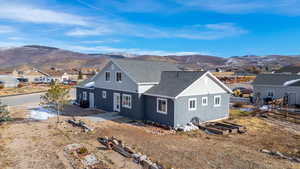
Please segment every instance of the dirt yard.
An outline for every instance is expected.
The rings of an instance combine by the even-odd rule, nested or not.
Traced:
[[[140,166],[116,153],[110,150],[106,150],[96,139],[105,136],[109,137],[114,136],[122,140],[136,150],[150,157],[152,161],[158,162],[167,168],[190,169],[235,169],[239,168],[246,169],[280,169],[287,168],[296,169],[300,168],[300,164],[281,159],[259,152],[260,149],[265,149],[278,151],[291,156],[300,157],[300,133],[287,130],[279,125],[254,117],[247,116],[233,119],[232,121],[246,126],[248,130],[246,134],[239,134],[223,136],[209,135],[199,130],[187,133],[176,133],[158,129],[154,127],[142,126],[126,123],[130,120],[123,119],[98,123],[86,120],[84,117],[79,117],[95,130],[87,134],[65,122],[58,125],[55,124],[56,117],[45,121],[33,121],[26,119],[26,110],[21,107],[12,109],[14,121],[0,125],[0,169],[23,169],[31,168],[36,169],[57,169],[72,168],[63,153],[64,146],[74,143],[79,143],[83,144],[103,162],[112,169],[138,169]],[[61,117],[62,121],[71,117]]]
[[[37,84],[29,84],[31,85],[26,85],[21,87],[15,88],[6,88],[0,89],[0,96],[14,95],[17,94],[25,94],[37,92],[41,92],[45,91],[49,89],[49,85]]]

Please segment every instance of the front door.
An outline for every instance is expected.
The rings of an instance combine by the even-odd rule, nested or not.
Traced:
[[[114,102],[113,106],[113,110],[117,112],[120,112],[120,104],[121,100],[120,97],[120,93],[114,93],[114,97],[113,104]]]
[[[89,93],[89,106],[90,108],[94,108],[95,107],[94,104],[94,93]]]

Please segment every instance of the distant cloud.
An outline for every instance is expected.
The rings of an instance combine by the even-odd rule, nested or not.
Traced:
[[[258,13],[256,12],[265,13],[274,13],[290,15],[300,15],[300,1],[298,0],[250,0],[252,1],[246,0],[174,0],[178,3],[185,6],[187,8],[197,10],[203,10],[214,11],[220,13],[233,13],[231,14],[238,13]]]
[[[99,25],[99,28],[91,29],[83,29],[81,28],[72,30],[66,33],[66,35],[71,36],[83,37],[88,36],[94,36],[111,35],[115,34],[120,35],[129,35],[138,37],[149,38],[176,38],[193,39],[208,40],[212,40],[219,39],[227,37],[236,36],[247,33],[248,31],[244,29],[237,26],[233,23],[223,23],[200,25],[194,25],[176,29],[161,28],[157,27],[142,25],[136,25],[127,23],[115,22],[111,22],[111,23]]]
[[[14,27],[8,26],[6,26],[0,25],[0,34],[12,33],[16,31]]]
[[[24,40],[24,38],[20,37],[9,37],[6,39],[11,40],[17,41],[20,40]]]
[[[173,52],[158,50],[146,50],[135,48],[116,48],[105,46],[88,47],[84,46],[68,46],[67,48],[71,50],[73,50],[81,52],[86,52],[107,53],[123,53],[128,54],[147,55],[157,55],[161,56],[174,55],[179,55],[177,56],[186,55],[192,55],[196,54],[211,55],[211,53],[207,52],[184,52],[186,51],[178,52]]]
[[[6,2],[2,2],[0,6],[0,18],[5,19],[19,21],[25,22],[40,23],[60,24],[65,25],[74,25],[85,26],[89,25],[88,20],[87,18],[80,16],[62,12],[46,9],[33,6],[18,4],[10,4]]]
[[[104,40],[92,40],[82,41],[80,42],[86,44],[90,44],[105,43],[116,43],[121,42],[121,40],[115,39],[106,39]]]

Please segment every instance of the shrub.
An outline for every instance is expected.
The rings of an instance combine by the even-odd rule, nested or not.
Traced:
[[[10,119],[9,115],[9,111],[7,110],[7,106],[2,104],[0,100],[0,122],[7,121],[11,120]]]
[[[24,87],[24,84],[23,83],[19,83],[17,87],[20,88]]]
[[[2,84],[0,84],[0,90],[3,89],[4,89],[4,85]]]
[[[243,103],[239,102],[237,102],[232,105],[232,106],[236,108],[240,108],[243,107]]]
[[[88,152],[87,148],[83,147],[82,147],[78,149],[77,152],[78,154],[82,155],[88,153]]]

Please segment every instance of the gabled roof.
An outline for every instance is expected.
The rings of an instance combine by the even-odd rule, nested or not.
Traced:
[[[300,75],[292,74],[260,74],[256,76],[256,78],[252,84],[255,85],[272,85],[283,86],[286,82],[294,80],[300,79]]]
[[[164,71],[166,72],[162,72],[161,79],[160,83],[149,89],[145,94],[152,95],[157,95],[164,96],[175,97],[178,95],[185,89],[202,76],[207,72],[201,71]]]
[[[131,78],[137,83],[157,83],[160,81],[161,73],[164,71],[179,71],[179,65],[166,62],[152,61],[146,61],[130,59],[112,59],[111,61],[115,64]]]

